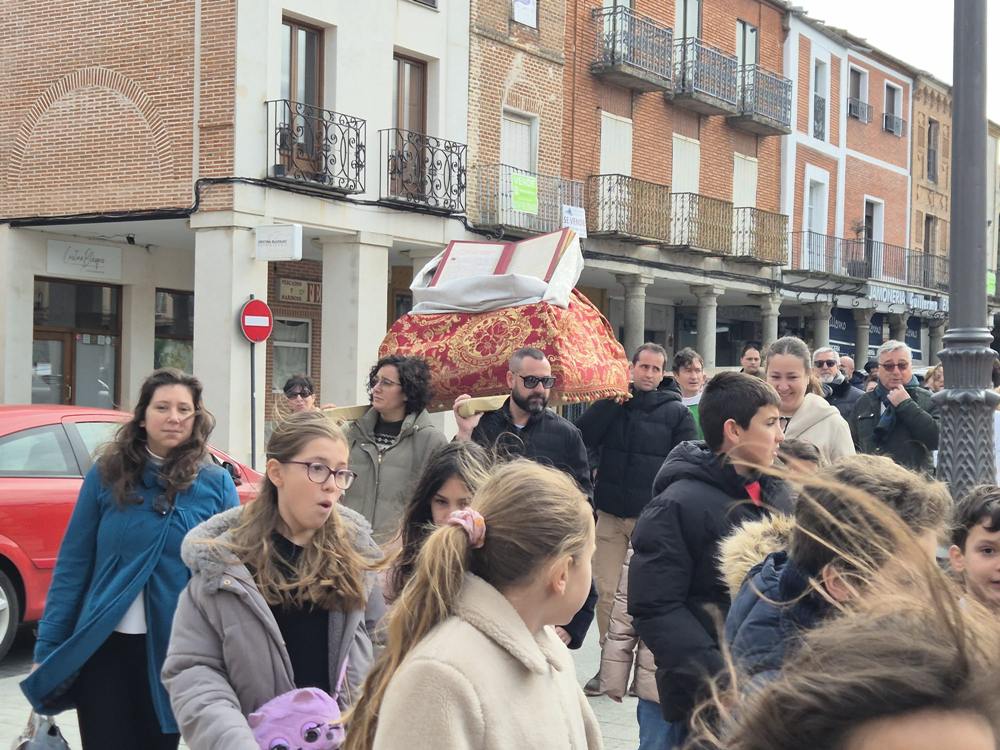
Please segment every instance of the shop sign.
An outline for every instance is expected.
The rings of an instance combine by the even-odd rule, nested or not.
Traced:
[[[297,261],[302,259],[302,226],[298,224],[262,225],[255,228],[255,259],[263,261]]]
[[[579,238],[587,238],[586,214],[585,209],[581,207],[566,205],[562,205],[562,227],[574,230]]]
[[[536,176],[511,172],[510,176],[511,198],[511,208],[516,211],[533,215],[538,215],[538,185]]]
[[[912,352],[912,358],[916,360],[923,359],[921,350],[922,342],[921,332],[922,322],[919,317],[909,317],[907,321],[905,335],[905,342]]]
[[[322,303],[322,285],[316,282],[294,279],[279,279],[278,292],[278,300],[283,303],[318,305]]]
[[[855,348],[856,328],[852,310],[836,307],[831,312],[829,332],[829,346],[842,355],[853,356]]]
[[[870,283],[868,287],[868,298],[874,301],[891,305],[896,304],[905,305],[908,309],[933,311],[946,310],[948,306],[946,299],[925,297],[923,294],[902,289]]]
[[[86,243],[48,240],[46,273],[70,277],[112,280],[120,280],[122,275],[122,248],[113,246],[95,245]]]

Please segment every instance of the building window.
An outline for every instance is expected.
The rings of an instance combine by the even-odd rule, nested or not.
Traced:
[[[394,128],[420,133],[426,133],[426,92],[427,72],[425,63],[398,55],[394,55],[394,62],[392,120]]]
[[[898,87],[890,83],[886,83],[885,90],[885,110],[884,115],[883,130],[899,137],[903,136],[904,122],[901,116],[902,98],[902,90]]]
[[[736,25],[736,47],[738,63],[740,67],[756,65],[758,57],[758,29],[754,26],[747,22],[742,20],[737,20]]]
[[[826,140],[827,99],[826,95],[827,89],[827,66],[825,62],[815,59],[813,78],[813,106],[812,133],[813,137],[819,140]]]
[[[851,67],[850,72],[848,107],[848,116],[857,119],[864,123],[871,122],[871,107],[868,101],[868,76],[867,72],[857,68]]]
[[[322,51],[323,31],[289,19],[284,19],[282,31],[282,59],[281,98],[316,107],[322,107]]]
[[[305,319],[275,318],[272,335],[273,353],[272,390],[278,392],[289,377],[295,374],[310,374],[312,331],[311,321]]]
[[[938,179],[938,158],[939,124],[937,120],[929,119],[927,131],[926,178],[931,182],[937,183]]]
[[[512,4],[512,20],[516,23],[532,28],[537,28],[538,24],[537,13],[537,0],[511,0]]]
[[[193,373],[193,316],[194,294],[190,292],[163,290],[157,290],[155,297],[155,317],[154,368],[173,367],[188,373]]]
[[[674,39],[679,40],[691,38],[698,38],[700,34],[700,16],[701,0],[676,0],[675,9],[675,20]]]
[[[528,172],[534,172],[536,168],[536,118],[529,117],[505,110],[502,116],[501,149],[501,161],[504,165]]]
[[[923,248],[926,253],[931,254],[935,252],[937,248],[936,237],[937,239],[937,219],[934,215],[927,214],[924,219],[923,238]]]

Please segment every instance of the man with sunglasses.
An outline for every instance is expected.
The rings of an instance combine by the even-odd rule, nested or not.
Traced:
[[[821,347],[812,353],[814,373],[824,386],[824,396],[829,403],[838,409],[845,420],[849,418],[856,402],[864,394],[861,390],[852,386],[850,380],[840,368],[840,357],[831,347]]]
[[[932,403],[930,392],[920,387],[912,371],[912,356],[909,348],[904,342],[889,340],[882,344],[877,353],[878,384],[873,391],[862,395],[856,402],[848,423],[858,452],[886,455],[902,466],[929,474],[933,473],[933,451],[938,449],[939,431],[938,415]]]

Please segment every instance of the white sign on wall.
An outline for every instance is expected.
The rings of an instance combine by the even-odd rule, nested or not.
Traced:
[[[255,259],[265,261],[297,261],[302,259],[302,226],[298,224],[283,224],[277,225],[259,226],[255,228]]]
[[[49,240],[47,244],[47,258],[46,271],[50,274],[65,276],[110,280],[120,280],[122,275],[122,248],[114,246],[95,245],[82,242]]]
[[[570,205],[562,205],[562,227],[571,229],[575,231],[578,237],[583,238],[587,237],[586,213],[584,208]]]

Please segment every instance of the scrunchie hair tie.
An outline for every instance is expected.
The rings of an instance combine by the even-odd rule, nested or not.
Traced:
[[[447,524],[460,527],[464,529],[469,539],[470,545],[477,549],[483,547],[486,533],[486,526],[484,517],[478,511],[468,508],[456,511],[453,511],[447,519]]]

